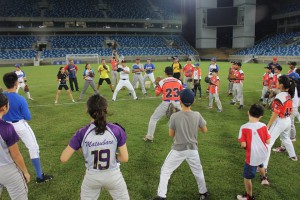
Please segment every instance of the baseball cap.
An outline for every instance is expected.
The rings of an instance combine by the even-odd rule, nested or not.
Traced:
[[[126,61],[124,60],[122,60],[121,63],[126,63]]]
[[[212,69],[211,72],[213,72],[217,73],[219,71],[216,69]]]
[[[216,62],[217,58],[216,60],[216,57],[212,57],[211,60],[212,61]]]
[[[175,61],[179,60],[178,57],[179,56],[173,56],[173,60],[177,60]]]
[[[278,61],[278,58],[277,57],[273,57],[273,61]]]
[[[20,64],[15,64],[15,67],[20,68]]]
[[[298,64],[295,62],[288,62],[288,65],[296,66]]]
[[[169,66],[167,66],[164,71],[167,75],[173,75],[173,68]]]
[[[299,74],[295,72],[293,72],[287,75],[287,76],[292,79],[296,81],[300,80],[299,79]]]
[[[196,63],[195,66],[200,66],[200,64],[198,63]]]
[[[189,89],[183,89],[180,93],[180,99],[183,105],[184,104],[186,106],[191,106],[194,102],[195,95],[194,92],[193,92]]]
[[[264,68],[271,70],[272,70],[272,67],[268,65],[265,67]]]
[[[277,70],[282,71],[282,67],[279,65],[275,66],[275,69],[279,69]]]
[[[241,62],[237,62],[237,61],[233,63],[235,65],[242,66]]]

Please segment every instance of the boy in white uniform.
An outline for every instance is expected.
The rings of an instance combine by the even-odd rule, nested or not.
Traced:
[[[160,182],[158,188],[157,196],[153,200],[166,199],[167,189],[169,179],[172,174],[180,165],[185,159],[190,167],[196,179],[197,184],[200,195],[200,199],[207,199],[208,195],[202,167],[198,151],[198,138],[198,128],[202,132],[207,132],[206,122],[200,113],[191,110],[191,106],[194,101],[194,93],[188,89],[183,89],[180,94],[180,101],[182,110],[172,115],[169,122],[169,136],[173,138],[174,142],[173,143],[172,148],[167,157],[161,169]]]
[[[16,69],[15,73],[17,74],[18,78],[18,86],[16,92],[17,94],[20,88],[25,92],[25,93],[27,97],[27,99],[32,100],[34,99],[32,97],[31,99],[30,92],[25,90],[26,84],[27,86],[26,82],[27,83],[26,75],[24,71],[20,69],[20,65],[18,64],[15,65]]]

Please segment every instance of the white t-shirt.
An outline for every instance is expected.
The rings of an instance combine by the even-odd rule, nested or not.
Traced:
[[[268,148],[266,144],[266,140],[270,139],[270,135],[268,130],[265,124],[260,122],[252,123],[249,122],[241,126],[239,133],[238,140],[240,142],[246,142],[246,158],[245,162],[248,164],[252,166],[257,166],[261,164],[266,160],[268,153]]]
[[[18,82],[21,83],[25,82],[24,81],[24,78],[26,78],[26,75],[24,71],[20,70],[19,71],[15,71],[15,75],[16,74],[18,78]]]
[[[120,74],[120,79],[129,79],[129,74],[125,73],[123,72],[125,71],[121,71]],[[129,71],[130,73],[130,71],[129,67],[125,66],[125,69],[122,65],[121,67],[119,65],[118,68],[121,68],[124,70]]]

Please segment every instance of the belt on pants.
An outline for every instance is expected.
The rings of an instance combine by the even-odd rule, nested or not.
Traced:
[[[127,79],[120,79],[123,80],[129,80]]]
[[[179,100],[165,100],[163,101],[169,102],[174,101],[175,102],[179,102]]]
[[[8,121],[6,122],[12,123],[16,123],[20,121],[21,120],[15,120],[13,121]]]

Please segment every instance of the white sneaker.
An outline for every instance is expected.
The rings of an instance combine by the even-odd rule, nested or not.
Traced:
[[[59,101],[55,101],[55,104],[59,103],[57,102]]]
[[[75,100],[73,98],[72,102],[75,103]]]
[[[291,160],[294,161],[298,161],[298,159],[295,155],[294,157],[290,157]]]
[[[34,99],[30,97],[29,100],[34,100]]]
[[[296,142],[296,138],[291,138],[292,143],[293,142]]]

